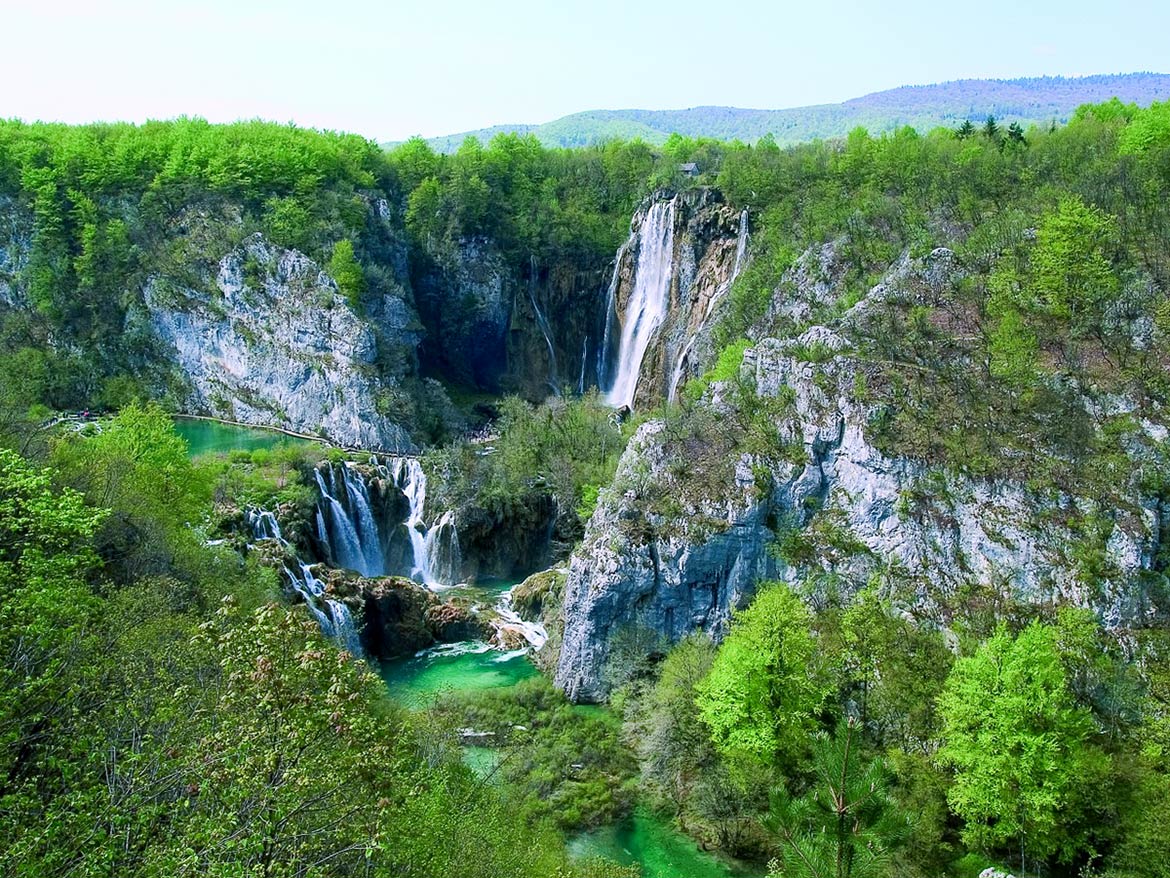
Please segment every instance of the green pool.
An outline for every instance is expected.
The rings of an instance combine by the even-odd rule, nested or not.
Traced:
[[[244,427],[204,420],[177,418],[175,422],[175,431],[188,442],[190,456],[195,457],[205,454],[216,454],[239,450],[250,451],[263,448],[270,448],[282,443],[293,443],[306,441],[275,431]]]
[[[501,652],[481,643],[455,643],[430,649],[417,656],[385,662],[381,668],[382,676],[393,696],[408,707],[423,707],[444,693],[486,689],[510,686],[539,673],[523,651]]]
[[[603,857],[625,865],[640,864],[644,878],[759,878],[765,873],[724,859],[700,849],[694,841],[677,830],[668,822],[643,809],[636,809],[632,815],[619,823],[576,836],[569,841],[570,855],[577,858]]]

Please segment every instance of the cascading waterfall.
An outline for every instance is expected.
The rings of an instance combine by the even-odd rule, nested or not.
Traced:
[[[737,240],[737,246],[735,260],[732,275],[728,285],[733,282],[741,271],[746,253],[749,235],[749,213],[746,207],[741,212]]]
[[[527,621],[521,618],[512,606],[514,586],[502,594],[494,609],[501,621],[498,627],[502,630],[518,632],[532,648],[539,650],[547,641],[548,635],[545,629],[540,623]]]
[[[749,238],[749,216],[748,209],[744,208],[740,215],[735,258],[730,278],[708,300],[704,316],[698,328],[690,337],[677,358],[672,371],[668,394],[668,401],[674,402],[689,355],[693,348],[695,341],[707,324],[717,303],[730,288],[743,267]]]
[[[612,384],[610,356],[613,337],[613,326],[616,319],[616,294],[620,279],[620,269],[623,258],[634,237],[633,235],[619,247],[615,257],[614,266],[607,292],[605,318],[601,344],[597,353],[597,373],[599,390],[608,390]]]
[[[334,565],[354,570],[364,576],[377,576],[386,574],[385,554],[377,523],[372,510],[368,489],[363,479],[346,463],[339,467],[327,466],[328,482],[319,467],[314,471],[322,502],[327,510],[327,515],[318,504],[316,520],[319,541],[330,547]],[[339,470],[343,487],[338,490],[336,474]]]
[[[426,476],[418,460],[413,458],[393,458],[388,471],[395,485],[407,499],[409,512],[405,525],[410,542],[412,561],[410,576],[427,586],[449,585],[458,579],[461,561],[453,511],[447,510],[431,528],[426,527],[424,516],[426,497]]]
[[[363,651],[358,633],[349,608],[343,603],[326,596],[324,586],[312,573],[310,566],[297,557],[290,543],[283,538],[281,530],[275,516],[271,511],[258,508],[249,508],[244,515],[256,542],[271,540],[280,543],[295,560],[295,569],[285,565],[285,572],[294,590],[300,594],[306,606],[324,634],[355,655],[362,655]]]
[[[648,211],[638,233],[640,239],[633,289],[627,302],[618,351],[618,370],[607,396],[608,402],[615,407],[632,406],[644,356],[655,332],[666,317],[668,306],[673,263],[675,200],[654,202]]]

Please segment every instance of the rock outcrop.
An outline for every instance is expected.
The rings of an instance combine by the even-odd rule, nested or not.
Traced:
[[[974,600],[1040,608],[1067,603],[1093,608],[1108,628],[1144,623],[1156,612],[1140,583],[1156,564],[1164,512],[1156,498],[1143,496],[1139,485],[1119,486],[1124,502],[1109,503],[1033,490],[1017,481],[972,479],[916,459],[885,455],[867,437],[873,411],[856,389],[868,366],[852,352],[848,331],[893,297],[929,295],[933,286],[948,282],[949,250],[921,260],[903,259],[840,323],[841,331],[818,325],[790,338],[762,336],[745,352],[738,381],[711,386],[700,405],[710,432],[694,436],[672,421],[644,423],[624,454],[613,485],[603,492],[582,544],[570,561],[562,614],[564,628],[555,681],[575,702],[605,698],[605,666],[618,639],[647,631],[669,642],[697,629],[719,639],[735,609],[746,604],[760,581],[775,579],[802,584],[810,601],[822,600],[816,575],[847,592],[877,581],[903,613],[946,629]],[[806,254],[786,280],[787,294],[768,317],[771,326],[796,324],[829,296],[835,255],[832,249]],[[1078,559],[1086,544],[1086,521],[1094,524],[1095,575],[1083,576]],[[772,453],[762,453],[738,434],[762,428],[765,423]],[[737,419],[746,404],[767,413],[746,426]]]
[[[212,288],[182,287],[151,280],[145,290],[145,302],[157,334],[174,349],[175,360],[191,386],[186,406],[191,411],[257,425],[272,425],[325,437],[344,446],[410,450],[413,446],[408,433],[383,412],[377,371],[378,345],[373,326],[355,314],[331,277],[303,253],[274,246],[257,233],[219,260]],[[405,300],[385,295],[376,307],[378,320],[388,331],[406,335],[413,318]]]
[[[678,193],[658,192],[641,206],[631,221],[631,236],[617,254],[608,303],[608,347],[602,351],[601,385],[604,390],[612,383],[622,325],[639,317],[631,312],[630,299],[635,288],[644,227],[654,205],[670,203],[672,227],[670,237],[669,274],[665,315],[643,356],[634,399],[636,408],[647,408],[658,402],[673,397],[678,387],[696,374],[703,356],[712,315],[746,261],[747,213],[730,208],[715,189],[701,188]]]

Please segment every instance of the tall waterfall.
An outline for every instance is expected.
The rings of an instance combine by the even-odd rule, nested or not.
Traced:
[[[343,603],[326,596],[323,584],[313,575],[310,566],[296,557],[292,547],[283,537],[278,523],[272,511],[256,508],[251,508],[246,511],[245,517],[256,541],[274,540],[280,543],[295,560],[293,566],[285,566],[285,572],[293,589],[301,595],[307,608],[318,624],[324,634],[355,655],[363,655],[362,645],[349,608]]]
[[[599,390],[607,390],[612,386],[611,365],[611,358],[613,338],[613,326],[616,319],[616,294],[620,279],[620,270],[623,259],[633,237],[632,236],[618,248],[615,258],[614,266],[606,296],[605,319],[601,343],[597,353],[597,373]]]
[[[618,355],[618,370],[607,396],[608,403],[616,407],[629,406],[633,404],[643,358],[655,332],[667,315],[673,260],[675,202],[674,198],[668,202],[658,201],[651,206],[639,230],[639,246],[633,289],[626,304]]]
[[[688,360],[696,340],[706,326],[717,304],[735,281],[743,267],[749,238],[749,216],[748,209],[744,208],[740,215],[735,257],[731,274],[727,282],[721,286],[709,299],[700,325],[683,346],[672,370],[668,393],[668,401],[674,402]]]

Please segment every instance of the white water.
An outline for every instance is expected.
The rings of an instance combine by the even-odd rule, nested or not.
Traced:
[[[707,324],[717,303],[730,288],[743,267],[749,236],[749,216],[747,208],[743,208],[740,217],[735,258],[730,278],[708,300],[703,319],[695,333],[690,337],[677,358],[672,371],[667,400],[672,402],[676,399],[678,387],[695,341]]]
[[[626,305],[618,354],[618,371],[607,396],[607,401],[615,407],[632,406],[644,356],[655,332],[667,315],[673,261],[673,235],[675,204],[673,198],[670,202],[657,201],[648,211],[638,233],[640,239],[633,289]]]
[[[522,619],[512,606],[512,588],[502,594],[494,609],[502,622],[496,626],[499,631],[513,631],[519,633],[532,648],[539,650],[547,642],[548,636],[543,626],[536,622],[530,622]]]
[[[409,512],[405,525],[410,542],[412,559],[410,577],[429,587],[449,585],[458,579],[460,563],[458,535],[452,510],[445,512],[432,527],[428,528],[424,519],[426,499],[426,476],[418,460],[413,458],[393,458],[389,472],[395,485],[407,499]]]
[[[363,654],[361,643],[349,608],[344,604],[326,596],[324,586],[312,573],[309,565],[296,558],[297,571],[287,565],[284,570],[293,588],[301,595],[307,608],[325,635],[337,641],[339,645],[358,656]],[[256,541],[273,540],[278,542],[295,557],[291,546],[283,537],[279,524],[271,511],[258,508],[249,508],[244,515]]]
[[[320,467],[314,471],[322,502],[327,509],[329,526],[319,503],[316,518],[319,539],[331,549],[334,563],[338,566],[354,570],[366,577],[384,575],[386,571],[386,562],[380,534],[371,506],[368,489],[360,474],[352,471],[347,462],[339,467],[327,466],[328,483]],[[338,489],[335,476],[339,468],[341,474],[342,488]]]
[[[616,293],[620,279],[620,269],[623,258],[634,237],[632,234],[619,248],[615,257],[614,266],[607,293],[606,304],[606,317],[601,344],[597,354],[597,372],[599,389],[606,390],[612,385],[609,358],[612,341],[613,324],[616,318]]]

